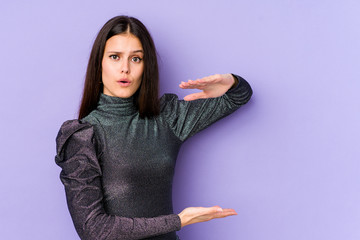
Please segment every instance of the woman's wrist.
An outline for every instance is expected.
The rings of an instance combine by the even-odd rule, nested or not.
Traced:
[[[233,77],[234,81],[233,85],[229,88],[232,89],[236,87],[239,83],[239,81],[237,77],[233,74],[230,75]]]
[[[188,225],[185,220],[186,216],[185,218],[185,214],[183,214],[183,212],[179,213],[178,215],[180,219],[181,224],[181,228],[187,225]]]

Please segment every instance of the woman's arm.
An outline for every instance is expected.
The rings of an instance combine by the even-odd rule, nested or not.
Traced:
[[[56,139],[57,145],[57,154],[55,158],[56,162],[62,169],[60,176],[62,182],[65,188],[68,207],[76,229],[81,239],[101,240],[106,239],[110,240],[121,239],[139,239],[175,231],[180,230],[181,224],[179,216],[175,214],[160,216],[152,218],[130,218],[108,215],[105,211],[103,205],[103,195],[101,182],[102,172],[98,160],[97,151],[98,145],[94,133],[93,127],[88,123],[81,123],[77,120],[72,120],[64,123],[61,128]]]
[[[202,92],[191,94],[185,97],[184,100],[178,100],[177,96],[173,94],[167,94],[163,96],[161,100],[162,106],[162,113],[169,127],[180,140],[184,141],[193,135],[209,126],[213,123],[237,110],[241,106],[248,102],[252,95],[252,90],[248,82],[239,76],[230,74],[218,74],[193,81],[189,80],[187,83],[183,82],[179,86],[184,89],[193,88],[203,90]]]

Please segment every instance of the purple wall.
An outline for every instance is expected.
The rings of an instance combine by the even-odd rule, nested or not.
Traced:
[[[219,205],[236,209],[239,215],[225,219],[188,226],[178,232],[182,239],[311,240],[360,240],[360,166],[359,162],[360,108],[360,2],[356,0],[301,1],[289,0],[257,1],[138,1],[68,1],[56,4],[49,1],[5,1],[0,2],[1,56],[0,61],[1,83],[1,114],[0,235],[1,239],[22,239],[51,240],[78,239],[67,210],[63,187],[59,180],[60,169],[54,163],[55,137],[62,122],[76,117],[86,65],[92,43],[100,27],[111,17],[122,14],[132,15],[142,20],[152,33],[160,56],[162,92],[174,92],[182,97],[188,92],[178,88],[179,81],[220,73],[234,72],[246,78],[253,85],[254,95],[251,101],[239,111],[195,136],[185,143],[180,153],[174,185],[174,206],[177,213],[186,207]]]

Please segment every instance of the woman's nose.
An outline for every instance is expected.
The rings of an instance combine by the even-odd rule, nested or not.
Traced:
[[[121,67],[121,73],[129,73],[130,69],[129,68],[129,62],[127,61],[123,61]]]

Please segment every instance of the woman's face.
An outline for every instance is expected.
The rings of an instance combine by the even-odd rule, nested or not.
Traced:
[[[143,57],[144,54],[141,42],[137,37],[130,33],[126,33],[113,36],[107,40],[102,61],[102,81],[104,86],[103,91],[104,94],[111,96],[123,98],[129,98],[135,93],[140,86],[144,68]]]

